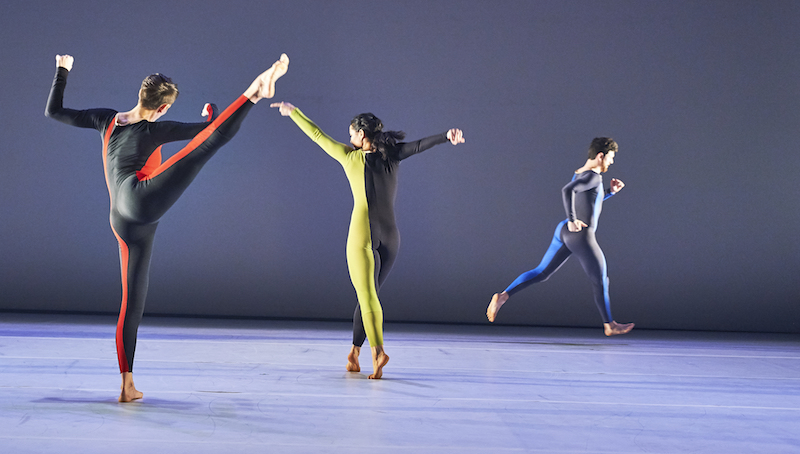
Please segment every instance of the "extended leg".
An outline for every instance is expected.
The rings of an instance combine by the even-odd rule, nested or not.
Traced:
[[[561,231],[565,224],[564,221],[557,226],[549,247],[539,265],[534,269],[524,273],[518,277],[508,286],[506,290],[493,296],[487,309],[487,317],[490,322],[494,321],[502,305],[514,294],[532,284],[545,281],[554,273],[558,270],[569,257],[571,253],[561,239]]]
[[[254,104],[264,97],[272,97],[276,80],[288,71],[288,58],[285,54],[269,69],[256,78],[249,88],[182,149],[156,168],[151,171],[128,192],[120,193],[118,203],[128,203],[131,218],[149,222],[156,222],[178,199],[213,155],[237,133],[244,119]]]
[[[226,109],[205,129],[181,150],[155,169],[145,178],[134,183],[132,187],[123,187],[117,198],[116,203],[128,210],[128,217],[147,222],[154,222],[161,218],[166,212],[179,198],[214,154],[234,136],[253,104],[243,97],[241,97]]]

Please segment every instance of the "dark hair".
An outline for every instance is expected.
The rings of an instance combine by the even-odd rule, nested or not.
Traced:
[[[595,159],[598,154],[603,153],[604,155],[610,152],[618,152],[618,144],[611,138],[603,137],[599,137],[592,140],[588,151],[588,155],[589,159]]]
[[[405,139],[405,133],[401,131],[392,131],[382,132],[383,125],[380,119],[371,113],[362,113],[353,118],[351,125],[355,131],[364,131],[365,138],[370,141],[373,149],[381,153],[383,160],[387,161],[394,150],[398,140]]]
[[[146,109],[153,110],[158,109],[162,104],[173,104],[179,94],[177,85],[169,78],[159,73],[155,73],[145,78],[141,85],[140,94],[140,104]]]

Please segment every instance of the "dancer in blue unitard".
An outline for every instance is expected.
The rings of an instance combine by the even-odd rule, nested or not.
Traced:
[[[487,317],[490,322],[494,321],[500,309],[512,295],[530,285],[547,280],[572,254],[576,255],[592,284],[594,299],[603,321],[605,335],[610,336],[628,333],[634,327],[633,323],[621,324],[614,321],[611,314],[609,294],[609,282],[605,257],[596,240],[595,233],[604,200],[620,191],[624,186],[624,182],[612,178],[609,190],[603,188],[602,175],[614,161],[618,146],[613,139],[602,137],[593,140],[590,146],[586,163],[574,173],[572,181],[562,189],[562,196],[567,219],[558,224],[547,252],[538,266],[534,269],[522,274],[501,293],[494,294],[487,309]]]

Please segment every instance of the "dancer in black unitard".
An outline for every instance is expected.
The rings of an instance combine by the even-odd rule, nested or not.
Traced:
[[[217,116],[212,106],[207,105],[203,112],[211,117],[207,123],[156,122],[171,106],[178,94],[177,86],[168,78],[160,74],[153,74],[143,81],[137,106],[125,113],[109,109],[74,110],[63,107],[63,97],[68,75],[73,66],[73,56],[56,55],[57,70],[47,103],[45,115],[69,125],[99,130],[103,141],[103,158],[106,181],[110,197],[110,224],[119,244],[122,279],[122,300],[116,335],[117,351],[122,383],[119,402],[126,402],[143,397],[133,384],[132,372],[137,332],[144,309],[153,239],[159,220],[177,200],[216,151],[234,136],[251,107],[262,98],[271,98],[274,94],[274,84],[288,69],[288,57],[284,54],[271,68],[259,75],[241,96]],[[160,150],[163,143],[191,139],[188,145],[162,163]]]
[[[590,146],[587,160],[584,166],[575,171],[571,182],[562,188],[562,196],[567,219],[558,224],[548,250],[537,268],[522,274],[504,291],[494,295],[487,309],[487,318],[493,323],[500,308],[513,294],[529,285],[547,280],[573,253],[578,259],[592,284],[594,299],[603,321],[605,335],[609,336],[628,333],[634,327],[633,323],[621,324],[614,321],[611,314],[606,259],[596,240],[595,235],[604,200],[620,191],[624,186],[624,182],[613,178],[609,189],[603,189],[602,173],[606,172],[614,160],[619,145],[610,138],[601,137],[593,140]]]

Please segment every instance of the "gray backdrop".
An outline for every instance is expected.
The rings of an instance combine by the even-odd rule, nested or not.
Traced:
[[[369,110],[413,140],[457,126],[465,131],[466,144],[439,146],[402,163],[397,212],[402,241],[399,257],[381,295],[387,321],[486,323],[484,312],[491,294],[502,290],[519,274],[537,265],[563,213],[560,194],[594,136],[612,135],[622,147],[607,177],[621,178],[628,186],[605,204],[597,236],[608,258],[614,318],[648,328],[800,332],[798,205],[800,62],[800,1],[772,1],[352,1],[27,1],[6,2],[0,20],[2,141],[0,175],[0,310],[117,312],[120,295],[117,245],[108,225],[108,198],[103,177],[100,133],[62,125],[42,115],[58,52],[76,56],[65,99],[66,107],[131,109],[141,80],[151,72],[163,72],[178,82],[182,94],[165,119],[196,122],[204,101],[226,105],[284,51],[292,58],[288,75],[279,81],[276,99],[293,102],[333,137],[345,142],[350,118]],[[345,242],[352,199],[342,169],[265,101],[254,108],[237,136],[215,157],[161,223],[156,239],[146,313],[339,319],[349,318],[356,303],[345,264]],[[549,281],[519,293],[501,312],[498,323],[577,326],[600,326],[588,281],[576,260],[571,260]],[[166,156],[181,147],[165,146]]]

